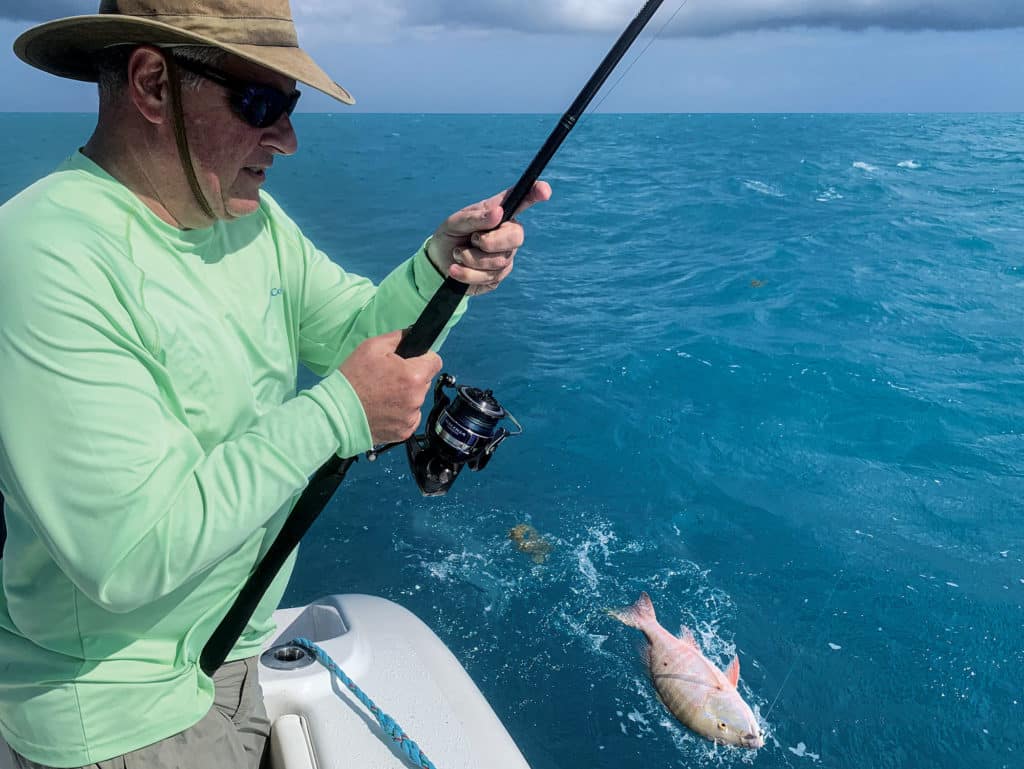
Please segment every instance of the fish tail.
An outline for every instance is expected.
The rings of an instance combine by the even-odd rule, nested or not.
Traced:
[[[631,606],[620,609],[609,609],[608,614],[628,626],[642,630],[657,623],[656,616],[652,601],[646,592],[642,592],[637,601]]]

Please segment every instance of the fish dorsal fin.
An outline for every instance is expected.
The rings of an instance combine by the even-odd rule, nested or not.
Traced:
[[[731,683],[734,688],[738,686],[739,672],[739,663],[738,656],[734,656],[725,671],[724,671],[726,679]]]
[[[699,651],[699,647],[691,630],[683,624],[680,627],[679,637],[683,643],[685,645]]]

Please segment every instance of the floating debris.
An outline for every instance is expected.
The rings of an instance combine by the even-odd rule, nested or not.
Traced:
[[[533,561],[538,564],[544,563],[552,549],[551,544],[541,536],[536,529],[528,524],[523,523],[515,526],[509,531],[509,538],[519,550],[530,555]]]
[[[764,282],[760,280],[756,279],[753,279],[750,284],[752,288],[759,288],[764,286]]]
[[[840,645],[830,642],[828,644],[831,649],[835,651],[840,650],[841,650],[842,647]]]

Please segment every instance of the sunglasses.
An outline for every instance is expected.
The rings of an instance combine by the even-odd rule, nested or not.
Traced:
[[[272,86],[242,81],[231,77],[217,70],[195,62],[174,58],[174,62],[180,67],[220,85],[229,91],[231,105],[236,114],[248,124],[256,128],[266,128],[272,126],[285,114],[290,116],[295,108],[301,94],[299,89],[287,94]]]

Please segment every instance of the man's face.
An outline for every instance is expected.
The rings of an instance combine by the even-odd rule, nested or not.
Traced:
[[[256,128],[245,122],[231,107],[229,91],[225,87],[203,78],[198,89],[185,88],[182,99],[189,146],[200,185],[215,215],[221,219],[235,219],[255,212],[259,205],[259,191],[276,154],[289,155],[297,150],[297,139],[289,117],[285,114],[274,124],[265,128]],[[287,94],[295,90],[295,81],[236,57],[228,57],[216,69],[237,80],[272,86]]]

